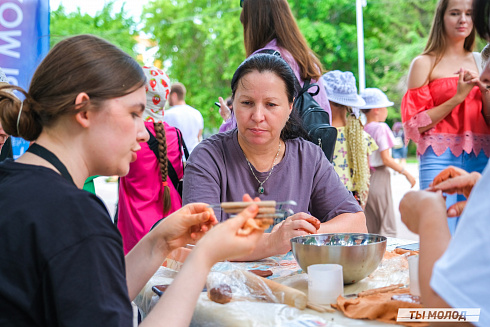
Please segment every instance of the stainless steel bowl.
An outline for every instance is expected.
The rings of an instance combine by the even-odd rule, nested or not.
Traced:
[[[376,234],[346,233],[333,233],[329,234],[316,234],[296,237],[291,239],[292,253],[304,272],[307,272],[307,267],[314,264],[339,264],[343,266],[343,274],[344,284],[349,284],[357,282],[366,277],[377,268],[382,259],[386,249],[387,238]]]

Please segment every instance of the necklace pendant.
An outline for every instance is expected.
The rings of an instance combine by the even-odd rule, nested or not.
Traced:
[[[258,193],[261,194],[263,194],[265,190],[263,186],[261,184],[258,189]]]

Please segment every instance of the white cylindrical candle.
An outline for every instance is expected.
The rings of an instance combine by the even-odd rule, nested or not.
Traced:
[[[329,304],[336,303],[338,295],[343,295],[343,277],[342,266],[337,264],[318,264],[308,266],[307,270],[308,272],[308,300],[313,303],[318,304]]]

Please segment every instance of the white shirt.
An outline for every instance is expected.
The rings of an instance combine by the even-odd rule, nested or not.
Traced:
[[[434,291],[450,305],[454,308],[481,308],[479,322],[473,323],[478,326],[490,326],[490,299],[489,295],[490,285],[490,243],[488,234],[490,230],[490,203],[489,199],[490,189],[490,168],[488,164],[480,180],[473,189],[448,248],[440,259],[435,263],[430,285]]]
[[[199,131],[203,129],[204,124],[202,115],[198,110],[186,104],[184,105],[177,105],[172,107],[165,111],[164,116],[164,121],[170,125],[178,128],[182,133],[182,135],[190,154],[194,148],[199,142],[198,137]]]

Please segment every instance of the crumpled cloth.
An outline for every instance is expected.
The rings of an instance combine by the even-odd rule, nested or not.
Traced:
[[[384,293],[379,293],[367,296],[357,298],[349,299],[339,296],[336,304],[331,305],[336,309],[343,312],[345,316],[355,319],[362,319],[377,320],[385,323],[398,324],[408,326],[429,326],[429,324],[424,322],[409,323],[405,322],[397,322],[396,320],[399,308],[422,308],[422,304],[391,300],[392,295],[404,294],[408,294],[410,289],[399,289]]]

